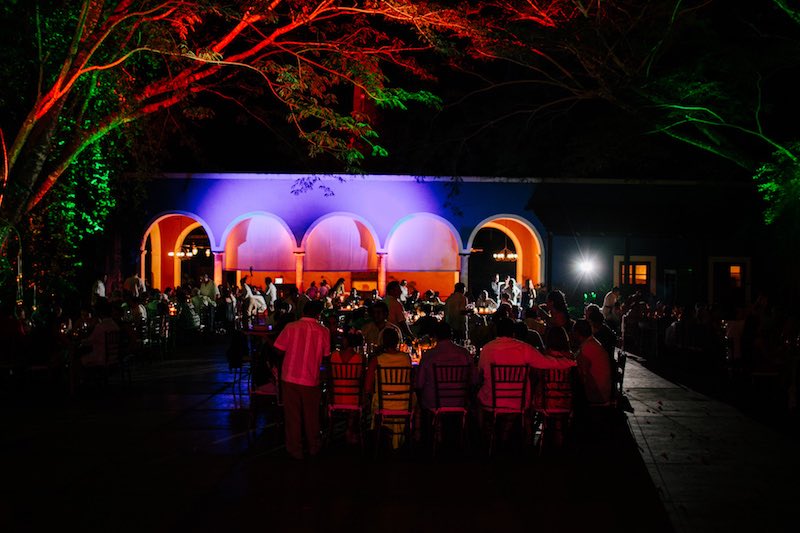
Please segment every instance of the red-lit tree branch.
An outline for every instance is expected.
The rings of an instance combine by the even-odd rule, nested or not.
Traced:
[[[365,138],[373,135],[370,125],[351,118],[348,108],[339,106],[332,89],[340,85],[358,86],[369,96],[397,106],[412,93],[389,92],[380,65],[390,63],[421,76],[428,75],[413,56],[435,48],[437,43],[451,38],[470,47],[481,41],[484,30],[471,4],[404,0],[378,1],[305,0],[242,1],[223,5],[209,0],[67,0],[59,12],[36,8],[37,30],[54,24],[38,25],[40,9],[43,17],[63,17],[73,22],[64,46],[43,50],[40,38],[38,57],[40,89],[15,128],[6,157],[1,214],[16,222],[41,203],[66,169],[85,149],[123,125],[186,102],[192,95],[211,89],[218,81],[236,76],[255,76],[286,110],[301,137],[314,145],[313,151],[329,151],[350,159],[347,136]]]

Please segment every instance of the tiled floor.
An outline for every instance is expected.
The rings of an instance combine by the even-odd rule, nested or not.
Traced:
[[[84,387],[76,398],[67,397],[59,387],[38,379],[18,387],[6,383],[0,391],[0,531],[32,531],[46,529],[125,531],[231,531],[256,528],[272,531],[593,531],[670,531],[670,523],[647,469],[658,475],[660,487],[671,490],[666,500],[674,506],[685,501],[674,497],[672,464],[658,459],[662,447],[670,458],[691,464],[692,450],[668,445],[669,431],[661,435],[646,420],[660,418],[655,388],[672,395],[660,410],[676,408],[679,401],[702,403],[686,398],[669,383],[657,383],[631,365],[630,376],[636,409],[630,425],[620,416],[606,440],[584,439],[559,454],[539,456],[530,450],[510,451],[490,460],[478,448],[462,453],[443,453],[435,461],[421,451],[376,459],[337,442],[316,462],[294,462],[285,457],[279,411],[270,408],[259,416],[255,433],[248,431],[248,399],[233,394],[222,342],[208,346],[190,348],[166,360],[137,368],[131,386],[114,379],[107,388]],[[630,428],[649,437],[655,451],[643,462]],[[690,489],[705,490],[699,480]],[[714,465],[716,452],[707,454]]]
[[[663,379],[629,359],[626,375],[626,393],[633,409],[628,419],[645,463],[678,532],[797,531],[797,506],[800,501],[800,450],[795,439],[783,436],[727,405]]]

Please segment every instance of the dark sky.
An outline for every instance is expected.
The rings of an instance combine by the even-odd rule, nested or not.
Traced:
[[[539,93],[527,86],[486,92],[466,97],[483,86],[476,76],[441,68],[436,82],[422,83],[393,74],[399,85],[430,90],[444,99],[444,108],[438,111],[414,104],[409,111],[380,112],[377,116],[381,142],[391,153],[387,158],[366,158],[363,170],[374,173],[648,179],[655,178],[747,182],[753,174],[726,160],[654,132],[652,122],[636,113],[595,99],[537,114],[521,113],[505,119],[499,118],[564,95]],[[778,138],[792,134],[797,115],[786,111],[784,103],[796,101],[794,79],[799,62],[780,55],[798,49],[795,44],[775,51],[776,36],[798,34],[797,28],[769,2],[759,2],[760,11],[736,3],[718,2],[690,13],[698,17],[660,59],[666,71],[684,73],[689,80],[704,83],[716,77],[722,90],[755,97],[756,77],[761,76],[762,124]],[[214,108],[213,118],[193,122],[173,110],[175,120],[158,117],[147,125],[159,137],[162,156],[161,167],[167,171],[340,172],[343,165],[324,156],[309,160],[306,147],[286,121],[285,111],[266,99],[251,102],[250,109],[265,120],[261,121],[232,103],[212,96],[202,97],[194,104]],[[480,74],[502,81],[517,79],[523,75],[503,65],[482,65]],[[754,128],[752,117],[742,114],[734,118]],[[741,142],[759,144],[753,139],[743,138]],[[714,105],[731,105],[711,98]],[[758,157],[770,154],[763,148]]]

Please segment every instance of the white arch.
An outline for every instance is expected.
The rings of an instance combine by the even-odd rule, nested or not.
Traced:
[[[455,241],[458,250],[463,250],[463,243],[460,235],[453,224],[448,220],[436,214],[427,212],[417,212],[405,216],[396,222],[388,234],[382,250],[387,250],[392,237],[399,227],[404,223],[419,216],[430,218],[432,218],[445,224],[449,229]]]
[[[140,251],[145,249],[147,239],[154,224],[172,216],[184,216],[192,219],[204,228],[209,240],[212,250],[216,250],[214,235],[209,225],[199,216],[191,212],[185,211],[165,211],[153,217],[147,225],[141,242]]]
[[[314,229],[327,219],[339,216],[350,218],[364,225],[369,232],[377,249],[380,249],[380,242],[377,233],[372,225],[368,220],[361,216],[350,212],[338,211],[325,214],[317,219],[307,228],[301,241],[300,248],[301,250],[305,250],[308,239]]]
[[[286,230],[295,246],[297,248],[297,242],[296,237],[286,222],[280,217],[272,213],[264,211],[252,211],[238,216],[230,222],[224,231],[220,243],[221,248],[214,251],[224,251],[225,246],[230,232],[242,221],[259,216],[263,216],[275,220]]]

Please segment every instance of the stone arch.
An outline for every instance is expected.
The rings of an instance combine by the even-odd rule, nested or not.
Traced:
[[[295,275],[295,259],[294,254],[297,250],[295,238],[285,221],[272,213],[258,211],[241,215],[232,221],[223,233],[221,244],[224,255],[222,268],[229,271],[236,271],[237,282],[245,271],[248,276],[252,272],[254,282],[257,286],[262,283],[265,276],[284,278],[285,282],[291,282]]]
[[[377,287],[378,263],[377,251],[379,242],[375,231],[371,224],[361,216],[347,212],[333,212],[318,218],[306,231],[300,246],[304,253],[303,270],[308,274],[304,276],[309,282],[325,279],[332,284],[337,278],[343,278],[347,288],[355,287],[362,291]]]
[[[537,230],[530,221],[518,215],[508,214],[497,214],[483,220],[473,229],[467,242],[467,249],[471,250],[478,232],[483,229],[488,228],[499,230],[511,240],[518,255],[516,266],[516,279],[521,283],[528,279],[532,279],[535,285],[544,281],[543,257],[544,249],[542,238]]]
[[[215,245],[214,235],[209,225],[200,217],[194,213],[183,211],[173,211],[162,213],[154,217],[148,225],[144,233],[140,248],[141,256],[140,273],[143,279],[148,280],[152,286],[161,290],[167,287],[174,287],[180,283],[181,277],[181,261],[172,255],[181,245],[188,234],[198,227],[202,227],[208,237],[210,245],[213,249]],[[147,266],[147,248],[148,238],[150,242],[149,259],[149,273]]]
[[[443,297],[450,294],[459,277],[460,267],[460,253],[462,249],[461,237],[451,222],[435,214],[422,212],[408,215],[397,222],[387,236],[386,243],[387,281],[407,279],[411,286],[423,292],[428,289],[440,292]]]

